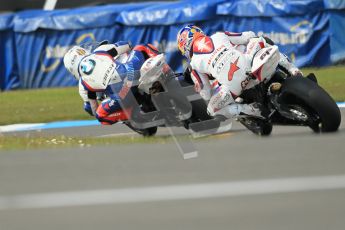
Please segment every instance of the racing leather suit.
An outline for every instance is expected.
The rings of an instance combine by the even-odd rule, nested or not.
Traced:
[[[261,117],[261,111],[253,104],[239,104],[234,101],[239,96],[240,96],[244,89],[248,89],[254,86],[260,82],[259,80],[253,81],[249,79],[247,74],[251,69],[251,62],[256,52],[262,48],[270,46],[264,38],[256,36],[254,32],[249,31],[241,33],[218,32],[210,36],[200,36],[194,40],[192,48],[192,55],[190,63],[192,69],[191,76],[194,82],[196,91],[200,93],[204,100],[208,102],[207,112],[212,116],[222,115],[228,118],[233,118],[241,113]],[[279,64],[293,74],[299,70],[287,59],[285,55],[281,54]]]
[[[103,45],[97,48],[90,54],[84,57],[79,64],[78,71],[80,76],[79,85],[79,93],[84,102],[84,109],[95,116],[102,124],[108,125],[113,124],[120,120],[128,120],[132,109],[131,107],[124,108],[120,105],[128,105],[126,102],[128,93],[134,89],[139,78],[139,70],[147,58],[157,55],[158,53],[157,49],[151,45],[137,45],[131,50],[130,44],[126,42],[120,42],[113,44],[109,44]],[[108,96],[99,106],[96,99],[96,98],[96,92],[103,92]],[[118,61],[115,57],[128,52],[131,51],[125,61]]]

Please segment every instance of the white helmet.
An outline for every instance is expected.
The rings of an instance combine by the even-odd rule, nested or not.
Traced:
[[[64,59],[63,60],[65,68],[66,68],[78,81],[80,77],[78,71],[78,67],[80,62],[85,56],[89,54],[89,52],[83,48],[79,46],[74,46],[64,55]]]

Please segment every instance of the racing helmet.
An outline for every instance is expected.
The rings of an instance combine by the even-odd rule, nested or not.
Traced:
[[[182,55],[186,57],[188,59],[190,59],[192,54],[191,51],[192,46],[195,39],[203,35],[204,35],[203,31],[198,27],[194,25],[190,24],[185,26],[178,32],[177,37],[177,42],[178,48]]]
[[[63,60],[65,68],[66,68],[78,81],[80,77],[79,74],[78,69],[80,61],[87,55],[90,53],[90,52],[83,48],[79,46],[74,46],[65,54]]]

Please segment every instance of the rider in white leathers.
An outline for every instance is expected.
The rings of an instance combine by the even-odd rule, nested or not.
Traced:
[[[250,31],[240,33],[218,32],[210,36],[205,35],[199,27],[192,25],[187,25],[180,30],[177,37],[178,47],[180,51],[189,61],[192,69],[191,76],[194,82],[196,91],[200,93],[204,100],[208,102],[207,110],[211,116],[222,115],[228,118],[234,118],[242,113],[254,116],[261,117],[261,112],[255,103],[249,104],[240,104],[235,102],[236,98],[240,96],[244,89],[252,88],[255,84],[249,83],[247,74],[251,69],[251,62],[256,52],[265,47],[270,46],[263,37],[257,37],[255,33]],[[292,75],[301,75],[302,73],[289,61],[285,55],[281,54],[279,64],[284,68]],[[256,79],[257,84],[262,79]]]

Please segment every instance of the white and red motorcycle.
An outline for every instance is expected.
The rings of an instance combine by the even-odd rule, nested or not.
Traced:
[[[256,53],[252,61],[251,71],[247,73],[247,86],[241,96],[241,103],[249,103],[256,102],[260,105],[265,117],[264,119],[253,117],[248,115],[240,116],[237,120],[254,133],[260,135],[269,135],[272,130],[272,125],[287,125],[308,126],[315,132],[333,132],[337,130],[341,121],[341,116],[339,108],[329,94],[317,84],[315,75],[310,74],[306,77],[293,77],[278,65],[279,59],[279,51],[277,46],[274,45],[267,48],[263,48]],[[172,83],[176,84],[177,78],[181,87],[189,87],[192,83],[187,74],[181,79],[181,74],[174,74],[166,64],[163,53],[146,61],[141,70],[141,76],[138,87],[143,94],[152,95],[166,91],[166,86]],[[206,104],[201,99],[192,101],[187,103],[183,98],[178,98],[179,93],[169,95],[176,95],[175,96],[173,109],[168,102],[165,108],[159,108],[159,111],[172,111],[176,119],[179,113],[183,114],[183,110],[188,111],[182,108],[182,113],[177,107],[187,108],[189,103],[192,113],[187,116],[179,118],[179,122],[173,123],[170,125],[183,125],[187,128],[190,128],[190,124],[197,123],[211,119],[216,127],[218,120],[207,115],[206,110]],[[165,116],[171,114],[171,112],[164,112]],[[279,87],[271,87],[278,83]],[[165,99],[169,102],[169,96]],[[262,79],[257,83],[257,79]]]

